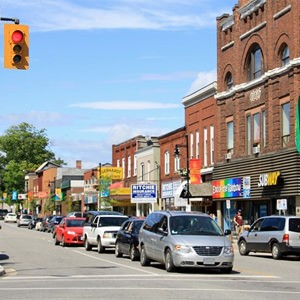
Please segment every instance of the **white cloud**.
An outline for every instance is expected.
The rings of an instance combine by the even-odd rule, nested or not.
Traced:
[[[196,91],[208,85],[217,80],[217,75],[216,70],[211,70],[213,71],[206,72],[202,72],[198,73],[197,77],[192,83],[188,91],[187,95],[191,94]]]
[[[66,124],[68,120],[67,116],[57,112],[36,111],[32,111],[20,114],[14,113],[10,114],[6,114],[1,116],[2,124],[8,123],[10,127],[12,123],[20,123],[20,119],[23,122],[38,124],[43,127],[51,125],[62,125]]]
[[[175,29],[191,27],[198,28],[210,26],[215,26],[215,20],[216,12],[210,10],[206,4],[207,0],[189,1],[173,1],[167,0],[153,1],[111,0],[107,1],[103,0],[99,1],[87,0],[82,1],[60,0],[1,0],[1,15],[14,15],[17,10],[18,16],[22,22],[30,24],[32,31],[80,30],[113,28],[140,29]]]
[[[86,108],[90,109],[105,110],[136,110],[157,109],[172,109],[180,107],[180,104],[174,103],[170,103],[148,102],[141,102],[119,101],[113,101],[107,102],[103,101],[105,102],[85,102],[71,104],[70,107]]]

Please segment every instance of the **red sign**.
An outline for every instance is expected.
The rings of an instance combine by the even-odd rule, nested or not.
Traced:
[[[201,171],[200,173],[201,168],[200,159],[190,159],[190,178],[191,184],[200,184],[201,182]]]

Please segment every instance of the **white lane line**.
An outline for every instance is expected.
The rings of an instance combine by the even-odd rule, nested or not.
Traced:
[[[261,279],[267,279],[263,281],[263,282],[274,283],[287,283],[300,284],[299,280],[297,281],[275,280],[280,277],[274,276],[261,276],[225,275],[221,275],[197,274],[193,275],[185,274],[172,275],[168,274],[162,275],[156,275],[154,278],[153,275],[139,274],[125,274],[121,275],[77,275],[57,276],[53,275],[41,276],[29,276],[7,277],[3,277],[2,280],[16,281],[31,280],[39,280],[41,281],[50,279],[55,281],[82,280],[96,280],[98,279],[104,281],[104,280],[109,281],[115,280],[120,281],[133,281],[135,282],[137,278],[141,281],[191,281],[196,280],[198,281],[201,277],[201,281],[210,282],[225,282],[229,280],[235,280],[241,282],[245,281],[250,282],[261,282]]]
[[[212,288],[178,288],[174,287],[170,288],[162,288],[140,287],[120,287],[110,286],[108,287],[36,287],[38,288],[33,287],[23,288],[19,287],[7,288],[9,287],[0,288],[0,291],[29,291],[27,290],[34,291],[58,291],[62,290],[64,291],[69,290],[73,291],[78,290],[101,290],[99,291],[110,290],[108,291],[115,290],[122,291],[122,290],[145,291],[189,291],[187,292],[196,291],[201,291],[217,293],[232,292],[238,292],[254,294],[267,294],[296,295],[300,295],[300,291],[289,291],[283,290],[285,291],[275,290],[258,290],[248,289],[250,290],[242,289],[228,289],[222,288],[224,289]]]
[[[117,265],[117,266],[126,268],[134,270],[134,271],[143,272],[147,274],[149,274],[153,276],[159,276],[159,274],[153,272],[147,271],[143,269],[134,267],[133,266],[129,266],[124,264],[114,262],[109,260],[103,259],[102,258],[93,256],[82,252],[77,250],[73,250],[73,252],[74,252],[87,257],[100,261],[110,264],[112,264]]]

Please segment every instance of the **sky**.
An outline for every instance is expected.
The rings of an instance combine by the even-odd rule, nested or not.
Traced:
[[[83,169],[93,168],[100,163],[112,163],[112,145],[121,143],[138,135],[157,137],[184,126],[184,109],[181,99],[216,80],[216,18],[225,13],[232,14],[232,9],[239,0],[0,0],[0,17],[20,19],[20,24],[27,24],[30,29],[30,58],[28,70],[5,69],[3,65],[3,45],[0,46],[0,135],[4,134],[11,126],[26,122],[32,125],[38,130],[45,129],[51,151],[55,153],[56,157],[64,160],[68,167],[75,167],[76,160],[81,160]],[[0,24],[0,43],[3,43],[3,20]]]

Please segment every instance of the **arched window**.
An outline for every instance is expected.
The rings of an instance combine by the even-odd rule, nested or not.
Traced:
[[[288,64],[289,64],[290,60],[290,54],[289,47],[285,44],[280,48],[282,49],[280,55],[281,53],[281,58],[282,66],[284,66]]]
[[[246,60],[246,64],[247,78],[249,81],[260,77],[263,73],[263,57],[261,49],[258,44],[254,44],[251,48],[249,52]]]
[[[225,83],[228,91],[229,90],[232,88],[233,84],[233,77],[231,73],[232,72],[227,72],[225,79]]]

